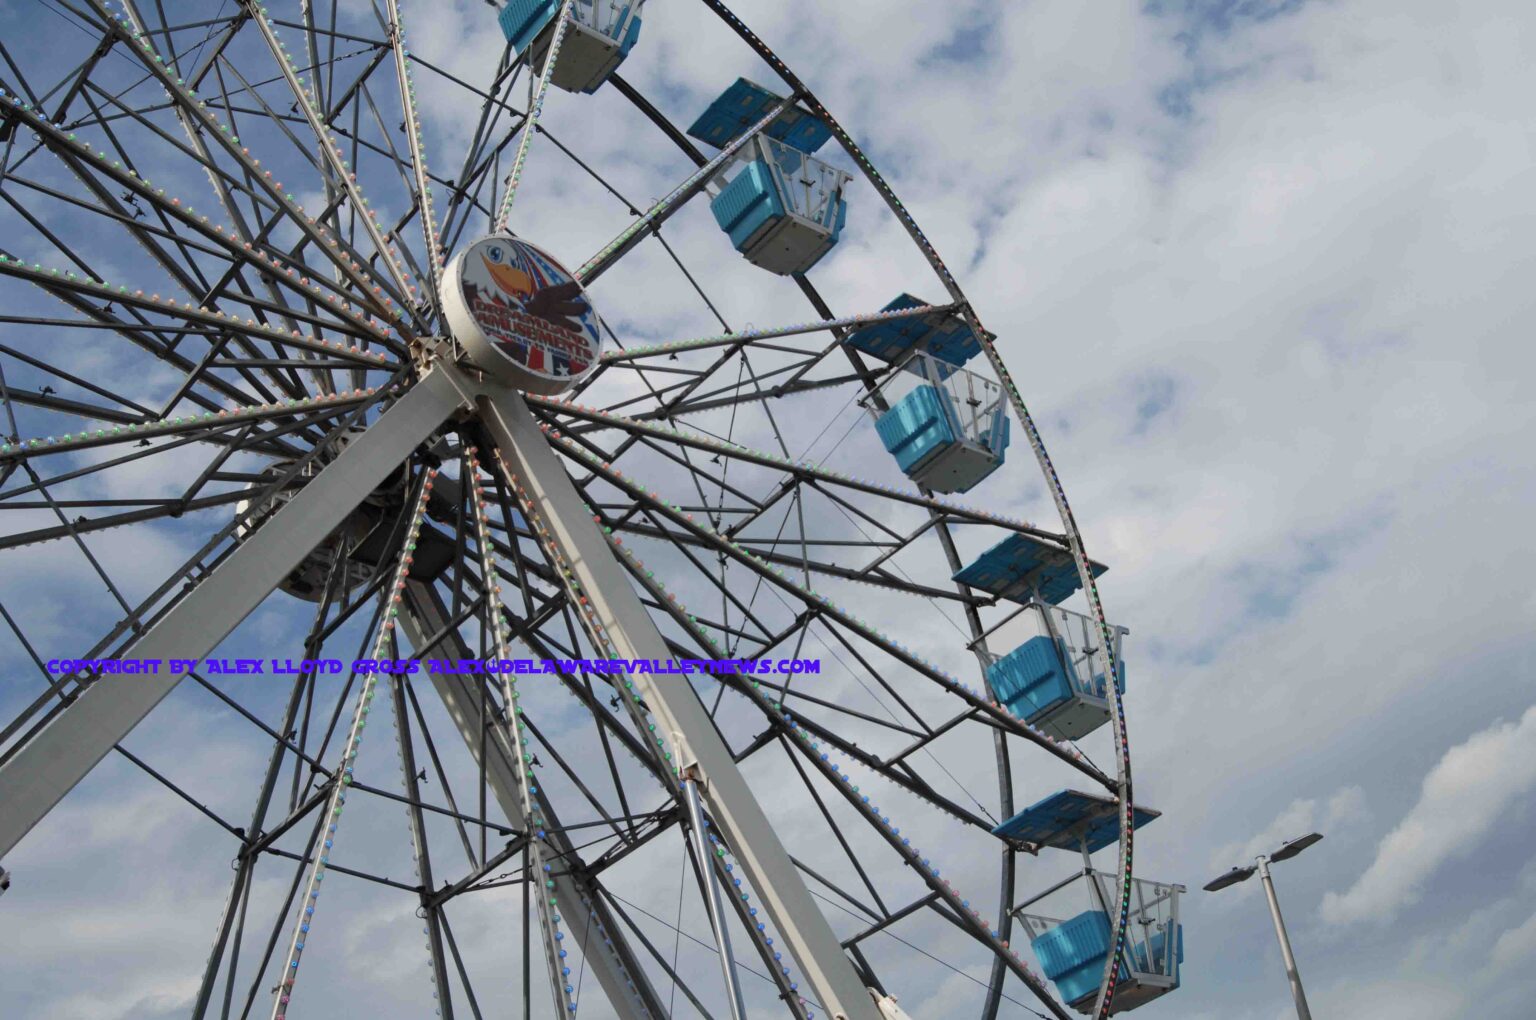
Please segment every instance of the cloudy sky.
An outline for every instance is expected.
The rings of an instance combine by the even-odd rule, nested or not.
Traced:
[[[1144,2],[841,0],[741,0],[734,8],[786,59],[873,155],[965,287],[1032,406],[1095,558],[1112,566],[1101,586],[1111,616],[1130,627],[1128,714],[1139,799],[1164,813],[1138,840],[1138,874],[1187,884],[1184,987],[1138,1016],[1277,1020],[1291,1013],[1270,919],[1254,882],[1212,896],[1198,887],[1232,865],[1314,828],[1326,841],[1275,871],[1315,1016],[1377,1019],[1529,1017],[1536,992],[1535,715],[1530,681],[1536,669],[1536,561],[1531,330],[1536,326],[1536,153],[1528,97],[1536,93],[1536,13],[1524,3],[1445,4],[1428,0],[1148,0]],[[196,975],[163,959],[168,944],[200,962],[222,885],[217,873],[191,890],[102,875],[118,906],[0,904],[0,984],[26,988],[26,1016],[183,1016]],[[108,763],[15,857],[60,884],[71,868],[151,867],[188,812],[118,763]],[[737,74],[764,75],[690,0],[654,0],[626,75],[681,121]],[[850,234],[814,276],[851,308],[878,308],[915,261],[878,275],[867,266],[900,242],[867,185],[850,190]],[[413,23],[417,51],[462,66],[494,60],[501,46],[483,3],[458,0]],[[685,165],[638,149],[630,130],[585,132],[587,145],[641,200],[664,192]],[[573,256],[607,238],[623,220],[572,205],[527,213],[548,238],[567,229]],[[999,508],[1046,523],[1054,516],[1020,449]],[[14,605],[23,581],[78,569],[63,545],[0,570],[0,596]],[[666,307],[624,306],[631,285],[618,275],[608,285],[609,318],[658,336],[674,327]],[[0,1],[0,32],[70,32],[40,1]],[[735,305],[742,321],[773,322],[782,292],[754,285]],[[153,747],[198,713],[192,702],[173,704],[134,739]],[[465,114],[426,89],[427,113],[445,140],[464,130]],[[72,947],[131,968],[34,969]],[[387,914],[353,919],[345,950],[368,955]],[[903,998],[917,1018],[948,1016],[944,989]],[[551,118],[583,101],[599,112],[620,108],[602,95],[552,98]],[[44,637],[60,606],[41,599],[21,610]],[[235,768],[214,740],[187,749],[210,767]],[[678,246],[719,254],[718,237],[682,230]],[[12,676],[25,664],[7,631],[0,644]],[[231,812],[247,811],[246,790],[227,794]]]

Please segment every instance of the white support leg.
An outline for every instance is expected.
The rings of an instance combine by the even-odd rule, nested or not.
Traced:
[[[586,961],[620,1020],[662,1020],[668,1014],[652,987],[640,961],[627,942],[617,919],[592,889],[584,888],[579,879],[585,868],[579,853],[559,826],[558,817],[541,791],[537,796],[550,827],[550,841],[561,849],[562,868],[554,874],[555,894],[559,909],[573,930],[598,932],[607,937],[591,939],[585,951]],[[478,678],[461,675],[436,674],[430,679],[476,762],[484,747],[486,781],[512,828],[523,831],[526,825],[513,774],[515,757],[502,727],[492,726],[481,741]],[[436,591],[425,582],[413,581],[407,583],[405,610],[400,617],[402,629],[413,648],[419,650],[448,624],[449,616]],[[469,660],[476,657],[456,633],[447,638],[445,656]]]
[[[683,678],[656,679],[645,675],[634,677],[660,727],[680,741],[688,760],[695,762],[705,784],[702,791],[710,811],[812,990],[834,1020],[881,1020],[881,1014],[812,897],[689,682]],[[597,612],[605,631],[625,657],[668,660],[672,653],[589,515],[579,494],[518,392],[485,383],[479,402],[480,417],[512,468],[522,477]]]
[[[342,523],[348,514],[463,402],[462,392],[447,373],[431,371],[245,540],[211,573],[121,654],[124,659],[204,658],[316,547]],[[180,679],[162,666],[159,673],[99,679],[0,768],[0,856],[4,855],[176,686]]]

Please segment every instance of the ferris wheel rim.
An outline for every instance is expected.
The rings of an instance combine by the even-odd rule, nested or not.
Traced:
[[[1122,800],[1128,797],[1129,790],[1128,777],[1128,770],[1122,780]],[[707,4],[718,11],[716,13],[725,12],[721,15],[725,17],[728,12],[726,12],[723,6],[712,2],[712,0],[706,0]],[[972,314],[969,310],[969,305],[964,302],[963,295],[956,295],[956,305],[962,305],[966,310],[966,314]],[[1122,846],[1128,846],[1129,837],[1128,830],[1122,825]],[[867,175],[875,173],[873,166],[865,162],[862,167]],[[984,335],[984,332],[981,328],[979,322],[974,323],[978,335]],[[815,102],[814,97],[808,92],[803,92],[805,98],[813,103]],[[1070,523],[1068,532],[1069,536],[1075,531],[1075,522]],[[1091,584],[1091,575],[1085,579],[1089,586],[1087,590],[1092,591]],[[1001,774],[1005,776],[1011,775],[1004,769]],[[798,92],[802,92],[803,88],[799,86],[796,86]],[[1116,702],[1117,706],[1116,710],[1117,716],[1120,711],[1118,707],[1118,702]],[[1123,729],[1123,723],[1119,723],[1118,726]],[[1106,997],[1105,1005],[1107,1009],[1108,1002]],[[1128,867],[1128,859],[1127,861],[1127,869],[1126,873],[1129,874]],[[1005,911],[1003,917],[1007,916]],[[319,449],[318,445],[315,450]],[[777,60],[776,56],[773,60]],[[1005,848],[1005,856],[1007,852]],[[1117,933],[1117,938],[1119,937]]]

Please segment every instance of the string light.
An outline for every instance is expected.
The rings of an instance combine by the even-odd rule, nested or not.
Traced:
[[[367,725],[379,673],[369,671],[362,674],[362,683],[348,732],[321,815],[321,829],[281,977],[275,993],[272,1020],[285,1020],[305,945],[310,933],[326,869],[338,830],[364,730]],[[373,644],[373,659],[384,658],[396,620],[437,470],[429,469],[424,477],[416,503],[409,517],[403,545],[397,560],[381,622]]]
[[[14,442],[0,442],[0,455],[47,454],[66,452],[121,441],[200,432],[210,427],[261,419],[279,414],[294,415],[321,408],[346,409],[366,400],[379,392],[376,386],[301,399],[295,399],[265,404],[239,406],[214,412],[210,411],[152,421],[125,423],[53,437],[24,439]]]
[[[1100,652],[1105,677],[1115,676],[1118,667],[1110,647],[1111,631],[1075,519],[1057,473],[1020,392],[1005,367],[991,338],[964,300],[961,289],[941,257],[883,177],[853,139],[769,47],[719,0],[704,0],[724,20],[799,93],[813,114],[823,119],[920,248],[954,300],[964,305],[963,313],[981,345],[1029,439],[1033,451],[1050,483],[1053,498],[1063,522],[1070,548],[1101,635]],[[1113,925],[1114,943],[1105,968],[1104,992],[1095,1011],[1098,1020],[1110,1016],[1118,974],[1118,962],[1124,954],[1133,877],[1132,778],[1122,696],[1116,685],[1110,684],[1111,721],[1117,755],[1118,795],[1124,816],[1121,826],[1120,853],[1121,904]]]

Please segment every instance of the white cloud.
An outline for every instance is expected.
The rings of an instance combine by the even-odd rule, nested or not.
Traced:
[[[1525,704],[1525,673],[1486,666],[1529,654],[1533,612],[1525,522],[1536,499],[1528,472],[1533,409],[1527,397],[1532,150],[1526,122],[1530,9],[1368,2],[1296,5],[1293,13],[1256,24],[1252,5],[823,3],[740,0],[738,12],[796,68],[876,158],[977,303],[1037,414],[1095,555],[1114,567],[1104,586],[1112,615],[1130,626],[1130,721],[1140,797],[1166,814],[1137,841],[1139,874],[1190,883],[1312,827],[1330,839],[1286,877],[1285,902],[1320,1015],[1360,1017],[1524,1016],[1459,985],[1486,960],[1511,986],[1532,934],[1530,891],[1496,904],[1447,866],[1459,850],[1408,824],[1445,807],[1462,830],[1517,801],[1487,778],[1460,797],[1430,795],[1387,837],[1363,809],[1390,803],[1410,760]],[[1287,1013],[1268,916],[1233,892],[1186,898],[1190,958],[1182,991],[1136,1015],[1276,1020]],[[655,3],[624,74],[682,125],[735,74],[771,79],[697,4]],[[552,95],[543,124],[640,203],[665,191],[687,163],[609,89],[591,97]],[[931,299],[940,292],[869,186],[855,183],[845,240],[814,275],[838,312],[877,308],[902,286]],[[540,138],[533,147],[519,225],[563,256],[581,258],[613,236],[629,216]],[[119,774],[101,801],[73,798],[24,848],[41,859],[49,847],[107,862],[102,878],[157,867],[142,838],[122,840],[120,863],[103,843],[134,819],[175,834],[167,819],[206,825],[182,803],[126,794]],[[704,209],[688,208],[667,227],[670,241],[735,326],[804,319],[799,296],[733,255]],[[596,299],[623,336],[691,336],[713,331],[673,263],[650,241],[600,282]],[[8,558],[6,604],[40,645],[76,642],[76,607],[100,606],[99,583],[67,543]],[[142,991],[103,965],[96,977],[146,1003],[174,1001],[181,957],[197,962],[227,880],[228,843],[198,848],[199,902],[169,906],[116,886],[79,891],[189,921],[185,948],[143,920],[144,954],[169,962]],[[1383,839],[1377,863],[1329,909],[1359,916],[1422,898],[1446,917],[1446,938],[1336,924],[1353,951],[1314,956],[1306,930],[1323,889],[1308,881],[1367,839]],[[330,904],[318,953],[380,947],[394,977],[376,1015],[410,1015],[424,988],[414,924],[389,930],[400,909]],[[408,8],[413,49],[472,82],[486,83],[501,45],[481,2]],[[882,803],[970,894],[995,907],[995,849],[877,783]],[[748,770],[796,851],[856,891],[858,879],[766,755]],[[973,999],[976,986],[886,938],[868,950],[922,1017]],[[502,972],[520,936],[513,905],[476,893],[454,917],[477,979]],[[435,75],[417,72],[435,171],[456,175],[477,107]],[[92,542],[116,579],[158,580],[143,564],[175,561],[191,530],[134,528]],[[10,979],[61,1015],[128,1012],[131,1000],[75,988],[34,951]],[[1052,523],[1033,466],[1021,450],[971,501]],[[10,896],[41,931],[53,915],[76,915],[76,931],[101,919],[26,867]],[[623,892],[670,918],[677,858],[644,888],[656,858],[640,855],[608,875]],[[912,607],[891,601],[867,613],[915,632],[903,640],[970,669],[949,626],[911,627]],[[991,805],[990,746],[958,735],[935,753]],[[252,788],[229,770],[187,768],[198,796],[226,795],[226,815],[243,821]],[[941,922],[900,929],[925,949],[967,963],[975,949]],[[829,408],[815,399],[775,404],[792,442],[814,436]],[[856,429],[831,466],[867,474],[873,440]],[[406,192],[376,165],[363,172],[376,207],[387,208]],[[1024,789],[1061,785],[1032,753],[1013,760]],[[114,474],[108,494],[141,491],[163,459]],[[841,672],[822,689],[856,708],[879,711]],[[312,1009],[349,994],[340,966],[331,990],[305,972]],[[163,288],[160,274],[127,248],[122,275]],[[268,646],[293,633],[275,614],[248,625]],[[102,358],[86,374],[125,364],[94,338],[70,338]],[[440,879],[461,874],[449,833],[436,857]],[[402,874],[400,825],[392,807],[384,840]],[[1049,874],[1045,859],[1023,862],[1021,893]],[[737,432],[751,445],[771,445],[756,414]],[[1178,116],[1157,101],[1170,84],[1189,100]],[[152,393],[174,383],[163,370],[132,379]],[[956,43],[956,25],[986,40],[978,53]],[[1160,414],[1137,412],[1150,390],[1167,397]],[[1497,845],[1488,851],[1508,863],[1526,848]],[[342,10],[370,33],[373,12]],[[1513,752],[1488,774],[1508,779]]]
[[[1518,964],[1528,964],[1530,960],[1536,959],[1536,914],[1534,914],[1521,925],[1501,933],[1489,954],[1489,964],[1491,969],[1497,972]]]
[[[1326,1002],[1319,1001],[1316,1005],[1329,1009],[1325,1015],[1355,1018],[1359,1020],[1443,1020],[1448,1017],[1467,1016],[1466,1010],[1470,1004],[1467,995],[1452,983],[1438,980],[1398,980],[1358,983],[1330,995]],[[1290,1016],[1293,1012],[1281,1011],[1276,1014],[1276,1020]],[[1309,1007],[1314,1004],[1309,996]]]
[[[1534,706],[1516,723],[1498,722],[1450,749],[1426,775],[1419,800],[1399,824],[1381,841],[1371,866],[1347,891],[1325,895],[1322,905],[1322,917],[1334,924],[1347,924],[1369,920],[1384,923],[1420,899],[1423,885],[1439,868],[1475,847],[1511,809],[1521,805],[1528,791],[1536,785],[1536,710]]]

